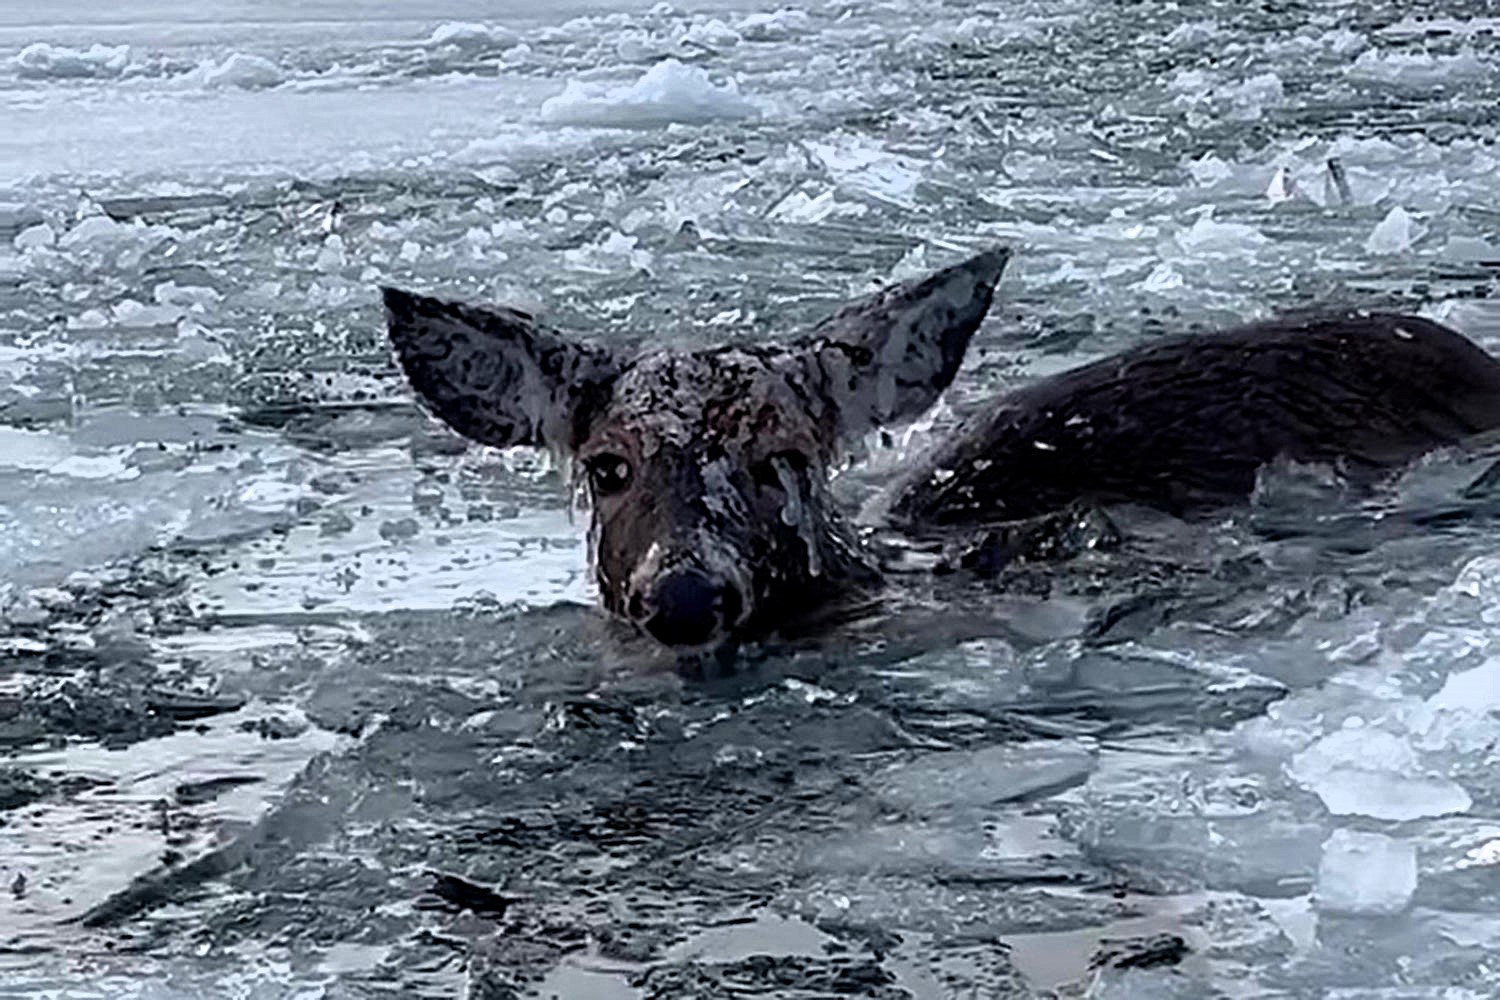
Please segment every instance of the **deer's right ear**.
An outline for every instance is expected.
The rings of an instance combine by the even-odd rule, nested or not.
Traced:
[[[382,289],[390,336],[399,362],[420,398],[434,414],[463,436],[494,447],[531,445],[571,451],[582,441],[591,418],[607,401],[619,368],[606,348],[572,339],[539,326],[529,314],[507,308],[485,309],[444,301],[387,287]]]

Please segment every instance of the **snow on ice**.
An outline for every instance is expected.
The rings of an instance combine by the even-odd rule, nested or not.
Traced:
[[[668,59],[654,65],[632,84],[603,86],[570,79],[562,93],[544,101],[540,110],[543,120],[556,124],[568,125],[637,128],[657,127],[672,124],[695,124],[752,117],[758,113],[757,105],[741,96],[733,79],[717,84],[703,68]]]
[[[107,78],[120,76],[130,63],[130,49],[129,45],[109,46],[96,43],[86,50],[38,42],[27,46],[13,59],[17,75],[27,79]]]

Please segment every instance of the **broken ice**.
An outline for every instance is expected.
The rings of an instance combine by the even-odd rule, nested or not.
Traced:
[[[1387,915],[1401,912],[1409,903],[1417,887],[1418,874],[1416,849],[1411,842],[1379,834],[1337,829],[1325,842],[1318,872],[1315,898],[1318,908],[1323,912],[1356,915]]]

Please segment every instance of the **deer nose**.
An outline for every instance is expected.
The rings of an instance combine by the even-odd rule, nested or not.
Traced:
[[[651,592],[644,627],[654,638],[667,645],[695,646],[705,644],[738,616],[741,598],[733,587],[697,568],[689,567],[672,571],[658,580]]]

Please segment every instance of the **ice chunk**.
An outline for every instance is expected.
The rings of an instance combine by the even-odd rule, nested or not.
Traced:
[[[1465,789],[1445,777],[1424,773],[1413,747],[1403,738],[1378,728],[1352,725],[1324,737],[1295,756],[1286,767],[1289,778],[1318,795],[1327,809],[1335,815],[1362,815],[1384,820],[1401,821],[1466,812],[1473,803]]]
[[[1278,204],[1296,197],[1297,191],[1295,180],[1289,169],[1285,166],[1280,166],[1276,171],[1266,190],[1266,198],[1272,204]]]
[[[515,45],[519,39],[515,33],[506,28],[470,22],[445,22],[434,29],[425,42],[430,47],[452,46],[462,49],[477,49],[489,47],[507,47]]]
[[[1231,165],[1213,153],[1209,153],[1201,158],[1187,162],[1186,167],[1196,183],[1206,186],[1210,186],[1231,179],[1236,175]]]
[[[1461,569],[1454,582],[1442,595],[1443,603],[1454,603],[1455,597],[1462,605],[1475,601],[1480,620],[1487,625],[1500,624],[1500,556],[1485,555],[1472,559]]]
[[[82,219],[59,238],[58,245],[64,249],[80,252],[88,250],[106,252],[128,246],[147,248],[178,234],[172,227],[120,223],[104,215],[93,215]]]
[[[230,54],[220,62],[208,61],[200,65],[189,77],[203,86],[212,89],[228,88],[257,89],[276,86],[284,82],[285,75],[277,65],[264,57],[237,52]]]
[[[111,317],[116,324],[129,327],[175,326],[184,311],[178,306],[167,304],[147,304],[134,299],[124,299],[111,307]]]
[[[681,36],[681,41],[688,44],[713,49],[729,48],[739,44],[742,38],[738,31],[718,19],[695,20]]]
[[[347,259],[344,240],[339,234],[335,233],[327,236],[315,260],[315,266],[322,271],[335,271],[344,267],[347,263]]]
[[[1415,87],[1447,86],[1459,82],[1485,78],[1491,72],[1490,67],[1471,50],[1449,55],[1436,55],[1427,53],[1385,52],[1373,48],[1362,53],[1346,71],[1350,77],[1360,81]]]
[[[701,124],[713,121],[754,117],[758,111],[755,105],[740,95],[733,79],[717,85],[703,68],[668,59],[653,66],[633,84],[602,88],[576,80],[569,81],[562,93],[544,101],[541,108],[542,119],[556,124],[613,127],[656,127],[671,124]]]
[[[1159,262],[1153,269],[1136,287],[1143,292],[1161,293],[1184,287],[1185,283],[1184,277],[1167,262]]]
[[[179,306],[199,312],[222,301],[222,295],[212,288],[194,285],[178,285],[174,280],[157,284],[153,292],[153,297],[158,304]]]
[[[861,136],[839,135],[828,141],[808,143],[806,148],[837,181],[846,190],[904,207],[913,206],[922,175],[921,164],[911,158],[890,152],[877,142]]]
[[[1462,754],[1481,760],[1495,749],[1500,737],[1495,718],[1500,711],[1500,657],[1491,657],[1474,668],[1451,673],[1439,691],[1409,713],[1407,723],[1417,746],[1430,751]]]
[[[33,205],[13,202],[0,202],[0,229],[14,231],[37,225],[44,221],[44,217],[41,211]]]
[[[1366,241],[1365,248],[1368,252],[1378,254],[1398,254],[1409,250],[1415,242],[1425,235],[1425,228],[1419,225],[1411,215],[1400,205],[1395,205],[1375,227]]]
[[[923,815],[950,809],[983,808],[1006,802],[1022,801],[1047,796],[1083,783],[1097,766],[1096,749],[1075,740],[1052,743],[1003,744],[978,750],[935,753],[890,770],[878,781],[880,798],[888,804]]]
[[[1187,107],[1205,103],[1218,107],[1230,118],[1241,120],[1253,120],[1261,115],[1266,104],[1281,102],[1284,98],[1284,89],[1279,75],[1270,72],[1259,74],[1234,83],[1218,80],[1200,68],[1180,69],[1167,84],[1168,92],[1175,95],[1174,104]]]
[[[776,11],[751,14],[740,21],[737,26],[738,33],[745,39],[752,41],[776,41],[785,40],[807,32],[811,30],[809,15],[804,11],[788,8]]]
[[[774,205],[767,213],[767,218],[778,221],[811,224],[815,224],[822,221],[832,214],[834,205],[834,194],[832,190],[825,191],[813,197],[800,190],[793,190]]]
[[[1258,117],[1266,105],[1280,103],[1284,98],[1284,89],[1281,79],[1276,73],[1268,72],[1250,77],[1237,84],[1222,88],[1219,92],[1220,97],[1229,102],[1240,113],[1235,117],[1248,118]]]
[[[1253,226],[1239,223],[1218,222],[1212,216],[1212,211],[1200,216],[1190,228],[1176,237],[1176,241],[1183,250],[1193,254],[1206,253],[1239,253],[1247,250],[1251,251],[1271,241]]]
[[[1358,915],[1387,915],[1401,912],[1408,906],[1416,888],[1418,874],[1416,848],[1411,842],[1377,834],[1340,829],[1335,831],[1324,844],[1317,877],[1315,901],[1319,910],[1330,913]]]
[[[112,46],[96,44],[85,50],[39,42],[27,46],[14,58],[17,75],[30,79],[103,78],[119,77],[129,64],[130,50],[128,45]]]
[[[1174,48],[1195,48],[1213,39],[1221,33],[1221,29],[1217,22],[1206,20],[1199,20],[1185,22],[1176,26],[1163,38],[1167,45]]]
[[[51,226],[44,222],[28,227],[17,234],[13,241],[15,248],[20,251],[49,247],[55,244],[57,237]]]
[[[1456,261],[1470,261],[1491,262],[1500,261],[1500,247],[1492,244],[1483,239],[1469,236],[1455,235],[1450,236],[1442,252],[1445,259]]]

